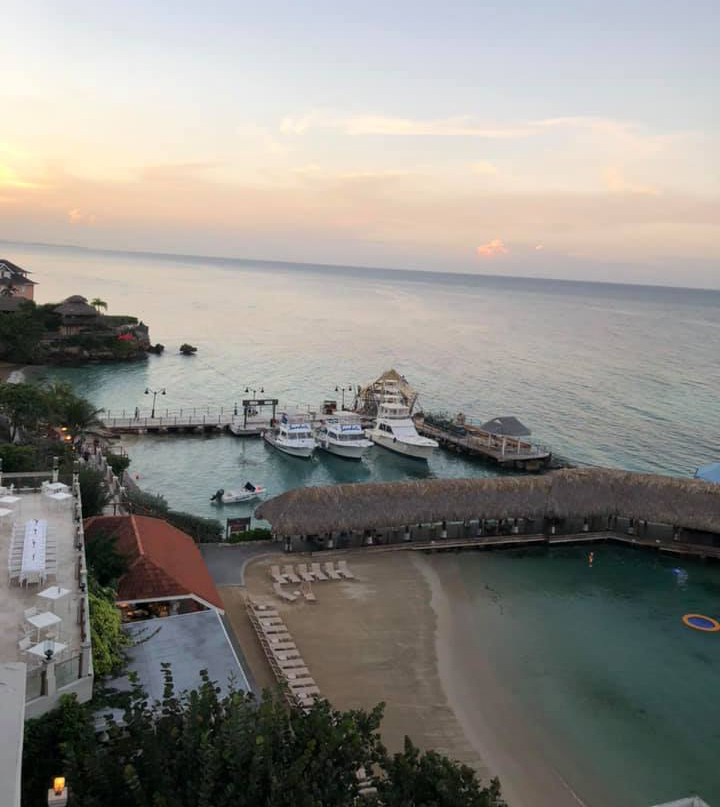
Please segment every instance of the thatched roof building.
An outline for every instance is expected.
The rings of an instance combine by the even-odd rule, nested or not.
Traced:
[[[692,479],[635,473],[608,469],[569,469],[542,475],[471,479],[440,479],[387,483],[368,483],[298,488],[262,503],[255,511],[256,517],[269,521],[275,534],[281,536],[324,534],[328,532],[401,529],[406,525],[470,521],[476,519],[563,519],[617,516],[720,534],[720,486]]]
[[[406,378],[399,373],[392,368],[366,386],[358,389],[354,409],[360,413],[369,416],[377,415],[378,404],[386,391],[386,384],[395,385],[404,403],[412,409],[417,399],[417,394],[408,383]]]
[[[54,312],[59,314],[66,318],[87,318],[98,319],[98,313],[96,309],[89,305],[86,298],[80,295],[74,295],[67,298],[59,305],[54,308]]]

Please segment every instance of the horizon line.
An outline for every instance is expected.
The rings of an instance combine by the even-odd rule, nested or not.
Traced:
[[[147,256],[164,259],[189,259],[215,262],[228,261],[291,267],[303,267],[325,270],[333,269],[368,270],[410,275],[424,275],[445,276],[459,278],[479,278],[497,280],[524,281],[544,281],[562,284],[581,284],[597,286],[604,286],[678,290],[679,291],[720,293],[720,288],[710,288],[699,286],[684,286],[669,284],[571,279],[546,276],[506,275],[469,272],[403,268],[349,264],[313,263],[306,261],[292,261],[262,258],[246,258],[235,256],[215,256],[190,253],[157,252],[152,250],[127,250],[108,247],[98,247],[48,242],[31,242],[0,238],[0,245],[15,245],[27,247],[44,247],[118,255]]]

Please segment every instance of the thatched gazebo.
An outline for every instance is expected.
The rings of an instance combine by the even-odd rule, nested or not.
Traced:
[[[593,468],[560,470],[540,476],[512,476],[471,479],[434,479],[386,483],[366,483],[300,488],[286,492],[261,504],[254,515],[270,522],[274,534],[279,537],[331,535],[341,533],[407,533],[410,526],[457,523],[466,526],[471,522],[510,521],[517,533],[519,521],[525,525],[525,531],[554,531],[565,525],[568,531],[604,531],[612,528],[620,518],[631,525],[637,523],[662,525],[675,532],[679,529],[720,537],[720,486],[692,479]]]

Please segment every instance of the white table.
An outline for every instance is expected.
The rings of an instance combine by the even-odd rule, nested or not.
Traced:
[[[49,641],[42,641],[28,649],[26,652],[33,654],[41,658],[46,659],[46,649],[52,649],[52,658],[56,658],[59,653],[66,649],[67,645],[59,642]]]
[[[4,518],[14,513],[13,509],[3,508],[0,507],[0,519]]]
[[[21,500],[20,496],[7,495],[0,498],[0,503],[8,506],[13,507],[18,504]]]
[[[71,593],[70,590],[59,586],[52,586],[38,593],[38,597],[51,601],[51,607],[54,612],[54,606],[55,602]]]
[[[52,483],[46,483],[44,486],[44,490],[52,493],[67,492],[69,488],[66,484],[59,482],[54,482]]]
[[[41,574],[45,572],[46,539],[47,527],[47,521],[34,519],[26,522],[21,569],[21,578],[30,574]]]
[[[52,499],[57,502],[61,503],[73,498],[72,495],[68,493],[63,491],[48,494],[48,498]]]
[[[62,619],[55,614],[49,611],[47,612],[42,612],[27,618],[26,621],[38,630],[38,641],[40,630],[47,628],[62,622]]]

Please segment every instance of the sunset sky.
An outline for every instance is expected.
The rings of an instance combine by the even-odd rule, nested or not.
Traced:
[[[716,2],[527,2],[484,5],[476,2],[275,2],[49,2],[4,0],[0,92],[0,239],[226,256],[423,269],[720,287],[720,22]]]

